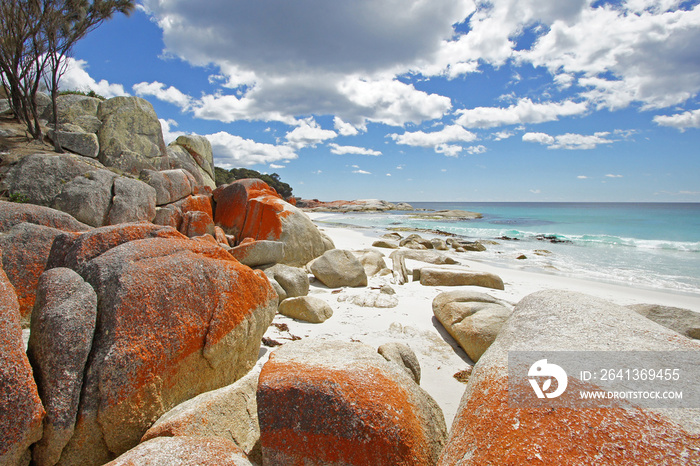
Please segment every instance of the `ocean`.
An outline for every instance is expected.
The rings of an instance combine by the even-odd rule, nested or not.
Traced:
[[[700,294],[700,203],[506,203],[416,202],[411,204],[414,208],[434,210],[455,209],[479,212],[484,218],[472,220],[433,220],[416,218],[413,212],[351,213],[329,216],[327,220],[352,226],[386,230],[394,228],[410,228],[436,230],[457,235],[470,240],[487,240],[487,252],[470,253],[470,259],[481,260],[505,266],[545,271],[558,274],[640,287],[686,293]],[[425,232],[424,237],[432,238],[431,234]]]

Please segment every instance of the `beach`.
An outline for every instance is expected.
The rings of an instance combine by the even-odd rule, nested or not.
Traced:
[[[367,287],[330,289],[312,278],[309,294],[327,302],[333,310],[333,316],[321,324],[306,323],[277,314],[265,337],[281,343],[298,338],[360,342],[376,348],[382,344],[395,341],[407,344],[415,353],[420,363],[422,374],[420,385],[437,401],[443,411],[448,428],[452,423],[466,385],[453,376],[474,364],[433,316],[432,301],[440,292],[463,289],[484,293],[515,304],[528,294],[547,289],[560,289],[588,294],[622,305],[645,303],[684,308],[700,313],[700,295],[655,289],[622,285],[567,276],[523,266],[511,267],[483,260],[477,252],[456,252],[452,250],[444,252],[459,263],[448,267],[466,267],[473,271],[494,273],[503,279],[505,290],[500,290],[478,287],[439,287],[425,286],[413,281],[400,285],[392,283],[391,276],[371,276]],[[337,225],[332,219],[342,220],[344,214],[333,214],[309,212],[309,216],[339,249],[352,250],[372,249],[383,253],[388,267],[393,267],[389,257],[392,249],[372,248],[371,244],[382,236],[382,230]],[[392,308],[361,307],[346,301],[349,296],[357,295],[378,294],[382,285],[391,285],[399,304]],[[408,270],[426,265],[421,262],[406,260]],[[264,347],[259,364],[263,363],[273,348]],[[436,234],[419,233],[425,238],[441,237]],[[403,237],[411,232],[402,232]]]

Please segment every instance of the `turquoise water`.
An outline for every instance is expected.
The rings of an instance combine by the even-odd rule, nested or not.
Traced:
[[[429,220],[414,218],[412,212],[366,213],[351,213],[333,216],[334,220],[347,224],[385,229],[399,227],[440,230],[474,240],[493,240],[499,244],[487,244],[488,251],[472,258],[497,262],[505,265],[548,270],[556,273],[651,288],[700,294],[700,204],[694,203],[417,203],[410,203],[416,208],[433,210],[456,209],[480,212],[484,218],[473,220]],[[538,235],[554,238],[559,242],[537,239]],[[525,255],[527,260],[516,260],[519,255]],[[514,238],[505,241],[502,237]]]

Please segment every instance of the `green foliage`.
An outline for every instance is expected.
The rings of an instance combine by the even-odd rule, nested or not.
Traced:
[[[97,94],[94,90],[90,90],[87,92],[80,90],[65,90],[59,92],[59,95],[79,95],[96,98],[100,100],[107,100],[104,96]]]
[[[8,200],[9,202],[22,203],[26,203],[30,200],[29,199],[25,194],[21,193],[12,193],[8,195]]]
[[[217,186],[230,183],[240,179],[250,178],[259,179],[263,181],[273,188],[285,199],[291,197],[293,188],[288,184],[281,181],[280,177],[277,173],[267,174],[262,174],[254,170],[243,168],[234,168],[228,171],[219,167],[215,167],[215,180]]]

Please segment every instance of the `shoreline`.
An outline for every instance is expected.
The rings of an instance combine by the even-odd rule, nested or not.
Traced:
[[[475,271],[491,272],[501,277],[506,285],[504,290],[475,287],[423,286],[420,282],[410,281],[403,285],[392,284],[389,276],[369,276],[368,287],[331,289],[312,278],[309,295],[319,298],[327,302],[333,310],[333,316],[321,324],[307,323],[278,314],[264,336],[283,344],[296,338],[312,338],[320,340],[335,340],[364,343],[374,348],[389,342],[403,342],[412,348],[420,363],[422,374],[420,386],[434,398],[443,411],[449,430],[466,387],[465,383],[457,380],[454,376],[474,364],[432,314],[432,301],[441,292],[463,289],[486,294],[516,304],[525,296],[544,289],[562,289],[593,295],[620,305],[647,303],[686,308],[700,313],[700,296],[685,296],[671,292],[632,288],[616,284],[609,284],[544,272],[509,268],[472,259],[475,253],[458,253],[454,251],[444,251],[460,263],[455,267],[467,267]],[[374,247],[370,245],[382,236],[384,229],[372,227],[350,228],[316,220],[320,217],[327,217],[329,213],[307,213],[317,226],[334,241],[336,248],[348,250],[371,249],[383,253],[388,267],[392,265],[388,256],[393,250]],[[398,306],[391,308],[360,307],[347,301],[354,296],[366,296],[379,293],[378,287],[388,285],[395,289]],[[406,259],[408,270],[427,264]],[[268,347],[261,354],[260,367],[274,348]]]

